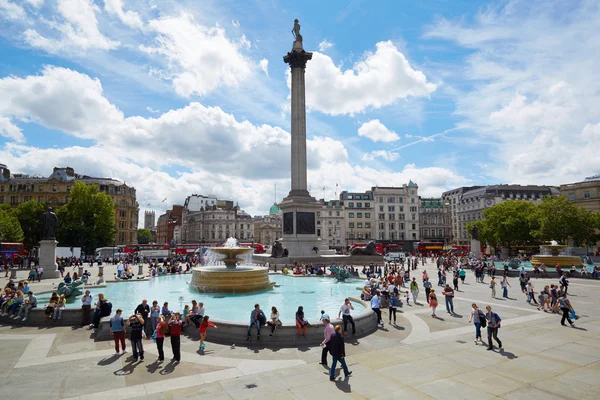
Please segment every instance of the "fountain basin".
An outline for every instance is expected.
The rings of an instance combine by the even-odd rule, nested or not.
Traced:
[[[221,293],[238,294],[258,292],[272,289],[274,282],[270,282],[268,271],[265,267],[245,266],[239,266],[235,268],[227,268],[211,266],[193,268],[190,286],[201,292],[208,293]]]
[[[548,269],[553,269],[556,265],[560,265],[564,269],[568,268],[570,269],[573,265],[577,267],[581,267],[583,265],[579,256],[570,256],[560,255],[556,256],[552,255],[535,255],[531,257],[531,263],[538,266],[544,263]]]

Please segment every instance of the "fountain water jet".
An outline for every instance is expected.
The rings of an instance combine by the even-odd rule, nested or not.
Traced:
[[[265,268],[248,265],[237,265],[244,260],[248,260],[253,252],[252,248],[239,247],[235,238],[229,238],[223,247],[217,247],[209,248],[206,257],[206,265],[194,268],[192,278],[190,285],[202,292],[217,293],[248,293],[262,291],[271,289],[273,284],[269,281],[268,270]],[[225,266],[214,265],[218,262],[223,262]]]

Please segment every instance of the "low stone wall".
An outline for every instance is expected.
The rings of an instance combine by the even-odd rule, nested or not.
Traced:
[[[324,266],[328,267],[333,264],[344,265],[350,265],[359,266],[373,264],[383,265],[384,261],[382,256],[367,256],[333,255],[325,255],[321,256],[317,255],[313,256],[295,257],[273,258],[266,254],[255,254],[252,259],[254,263],[261,264],[261,265],[269,262],[271,266],[276,265],[281,267],[287,264],[290,268],[296,261],[301,264],[310,264]]]
[[[269,347],[289,347],[318,346],[323,339],[323,325],[317,320],[307,327],[306,336],[297,337],[297,329],[295,325],[287,323],[276,329],[273,336],[269,338],[270,326],[261,326],[260,344]],[[248,343],[257,344],[255,327],[251,330],[252,342],[246,342],[248,325],[236,322],[211,320],[218,328],[208,328],[207,341],[221,344],[243,346]],[[353,317],[358,338],[368,336],[377,330],[377,319],[376,314],[368,308],[360,314]],[[112,340],[109,330],[110,317],[106,317],[101,320],[100,325],[95,334],[95,341]],[[183,335],[199,341],[199,331],[192,326],[184,329]],[[333,320],[333,325],[343,325],[342,320]],[[351,324],[348,325],[349,334],[348,338],[351,338]],[[351,299],[355,302],[360,302],[360,299]]]
[[[35,326],[42,327],[65,326],[82,326],[83,312],[81,308],[75,309],[67,309],[63,310],[61,319],[50,320],[46,320],[45,313],[45,306],[41,306],[30,310],[27,321],[24,322],[20,319],[10,319],[9,316],[1,317],[0,315],[0,323],[4,325],[14,325]],[[93,309],[90,314],[90,324],[93,313]]]

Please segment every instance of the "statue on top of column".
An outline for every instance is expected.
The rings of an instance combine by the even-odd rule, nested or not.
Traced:
[[[297,41],[302,42],[302,37],[300,33],[300,26],[299,21],[300,20],[296,19],[294,21],[294,26],[292,32],[296,40]]]

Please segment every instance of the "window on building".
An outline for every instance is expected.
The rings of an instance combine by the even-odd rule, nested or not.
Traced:
[[[371,228],[371,226],[370,222],[366,222],[365,224],[365,228]]]
[[[357,224],[357,228],[362,228],[363,227],[363,223],[362,222],[358,222]]]
[[[362,212],[358,212],[357,214],[357,218],[362,218],[363,214]]]
[[[362,202],[357,202],[357,205],[355,205],[359,208],[362,208]]]
[[[354,212],[350,212],[348,215],[349,218],[354,218]]]
[[[388,214],[388,220],[395,220],[395,214]]]
[[[415,220],[416,218],[416,214],[412,214],[411,217],[412,215],[412,220]]]
[[[348,199],[353,199],[353,195],[349,194],[348,197]]]
[[[348,228],[354,228],[355,224],[354,222],[349,222],[348,226],[350,227]]]
[[[415,206],[411,206],[410,208],[410,212],[417,212],[417,207]]]
[[[354,202],[349,202],[348,205],[350,207],[354,207]]]
[[[370,233],[369,232],[365,232],[365,239],[370,239]]]
[[[399,203],[403,203],[404,202],[404,198],[403,197],[399,197],[399,199],[398,197]]]
[[[321,235],[321,230],[319,229],[317,229],[317,236],[320,237]]]
[[[384,201],[383,197],[379,197],[379,203],[383,203]]]
[[[584,198],[590,198],[590,193],[591,192],[588,191],[584,192]]]
[[[415,203],[415,198],[411,198],[411,203]]]
[[[380,230],[384,230],[385,228],[385,223],[379,223],[379,228]]]
[[[358,234],[358,239],[363,239],[363,232],[358,232],[357,236]]]
[[[575,195],[574,193],[570,193],[568,194],[568,198],[570,201],[574,201],[575,199]]]
[[[416,228],[416,224],[412,224],[412,228],[410,229],[415,230]]]
[[[385,214],[380,214],[382,213],[378,214],[378,219],[380,220],[384,220],[385,218]]]
[[[340,212],[338,211],[336,211],[336,216],[340,217],[338,216],[340,216]]]
[[[330,219],[328,222],[329,225],[332,225],[332,221]],[[339,221],[338,220],[338,222],[339,222]]]
[[[379,238],[380,240],[384,240],[385,239],[384,235],[386,234],[383,232],[379,232]]]
[[[395,212],[395,206],[388,206],[388,212]]]
[[[395,228],[395,223],[389,223],[388,228],[393,231]]]
[[[384,210],[384,206],[380,206],[379,209],[380,212],[383,212]]]
[[[395,197],[388,197],[387,200],[388,203],[394,203],[395,201]]]
[[[328,216],[332,216],[332,211],[329,211],[328,214]]]
[[[370,213],[365,213],[365,218],[370,218]]]
[[[317,220],[317,225],[321,225],[321,220]]]
[[[405,218],[405,214],[403,213],[399,214],[398,215],[398,219],[400,220],[404,220]]]
[[[365,208],[370,208],[370,203],[368,202],[365,203]]]
[[[316,216],[319,217],[320,217],[320,211],[317,211]]]

